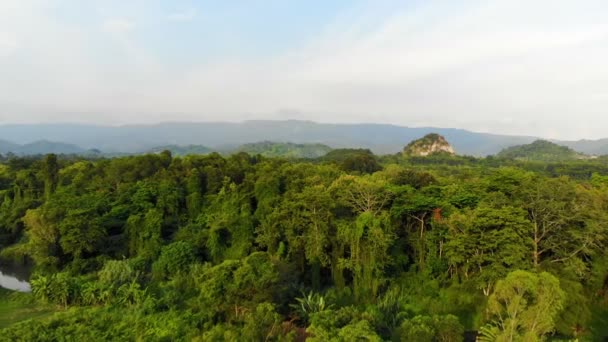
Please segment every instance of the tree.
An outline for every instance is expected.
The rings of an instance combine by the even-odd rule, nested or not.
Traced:
[[[566,178],[547,179],[543,178],[536,178],[525,187],[523,195],[523,204],[528,213],[528,217],[532,224],[531,236],[533,245],[532,259],[535,267],[539,267],[543,261],[569,264],[576,262],[578,257],[598,249],[605,238],[606,230],[594,223],[601,221],[596,217],[603,214],[601,209],[597,208],[597,201],[590,197],[589,191],[578,187]],[[594,216],[592,220],[587,219]]]
[[[193,248],[189,243],[182,241],[177,241],[162,247],[161,252],[159,257],[152,266],[153,275],[158,279],[164,279],[173,275],[179,274],[187,271],[189,267],[196,259]]]
[[[386,177],[387,181],[393,184],[401,186],[408,185],[416,189],[420,189],[437,183],[437,179],[431,174],[427,172],[419,171],[412,169],[408,169],[395,165],[388,165],[381,173]]]
[[[32,257],[36,264],[44,268],[57,266],[60,260],[59,232],[56,225],[46,217],[41,209],[29,209],[26,213],[23,219],[26,227],[26,235],[28,239],[26,245],[23,246],[24,253]]]
[[[276,162],[264,162],[258,165],[254,187],[254,194],[257,205],[254,215],[259,224],[256,230],[256,242],[273,254],[277,252],[280,244],[284,239],[284,230],[281,226],[283,222],[281,222],[282,196],[285,191],[285,177],[281,169],[281,165]]]
[[[51,195],[55,192],[58,182],[59,176],[59,166],[57,160],[57,156],[54,154],[48,154],[45,158],[43,164],[43,170],[42,170],[44,177],[45,196],[48,201]]]
[[[133,215],[128,218],[126,225],[126,229],[129,239],[130,253],[134,256],[139,256],[150,259],[154,258],[160,251],[162,244],[162,237],[161,233],[163,220],[161,211],[155,209],[151,209],[144,215]]]
[[[97,246],[99,246],[106,234],[101,225],[98,217],[92,217],[80,210],[70,210],[59,225],[59,230],[61,235],[60,240],[60,244],[64,253],[70,254],[77,259],[81,258],[84,253],[89,253],[94,252]]]
[[[281,316],[277,313],[273,304],[264,302],[266,303],[258,304],[252,312],[247,314],[244,320],[245,322],[242,332],[242,338],[255,341],[268,341],[273,337],[275,338],[281,335],[281,329],[280,325],[281,321]]]
[[[196,283],[196,287],[199,291],[198,302],[206,310],[212,310],[217,313],[234,315],[238,316],[244,309],[250,310],[255,303],[270,302],[275,294],[275,287],[280,281],[277,269],[267,253],[256,252],[241,260],[227,260],[215,266],[207,265],[193,269],[193,274]]]
[[[355,222],[343,221],[338,226],[338,238],[347,248],[349,252],[347,257],[340,259],[340,266],[351,271],[353,279],[353,289],[356,300],[370,300],[376,297],[379,287],[385,282],[384,270],[391,260],[389,249],[394,241],[394,235],[388,213],[375,216],[368,212],[364,212],[357,217]]]
[[[210,204],[207,208],[202,221],[206,226],[208,230],[208,235],[206,243],[207,251],[211,260],[218,262],[226,258],[234,259],[238,259],[246,256],[251,250],[254,240],[253,214],[251,205],[249,184],[237,185],[226,178],[224,185],[218,194],[209,197]]]
[[[363,176],[343,175],[332,184],[332,190],[339,201],[351,209],[356,213],[365,213],[378,214],[384,207],[390,203],[392,195],[387,186],[386,182],[379,177],[369,176]]]
[[[409,242],[412,247],[412,257],[416,262],[419,270],[421,271],[425,268],[428,251],[432,247],[427,244],[426,235],[431,226],[434,212],[446,206],[439,197],[439,188],[436,186],[432,186],[415,191],[410,186],[403,186],[395,190],[396,197],[391,209],[391,215],[403,223]],[[439,240],[439,253],[442,253],[443,246],[443,241]]]
[[[330,341],[334,342],[351,341],[381,341],[380,337],[374,330],[372,325],[365,316],[365,314],[358,311],[353,306],[332,310],[325,310],[312,315],[310,326],[306,329],[309,336],[307,340],[314,342],[321,341]]]
[[[177,221],[180,210],[180,201],[182,197],[181,189],[175,180],[169,178],[168,174],[159,182],[157,190],[157,194],[158,194],[156,206],[163,214],[163,218],[170,218],[175,221]]]
[[[355,154],[344,159],[340,165],[343,170],[349,172],[356,172],[362,174],[369,174],[373,173],[382,169],[381,165],[378,162],[374,156],[369,154]]]
[[[418,315],[410,319],[405,320],[401,325],[399,329],[399,336],[401,341],[427,341],[450,342],[462,341],[463,339],[464,329],[456,316],[450,315],[441,316],[437,315],[431,317]]]
[[[445,254],[452,272],[467,280],[473,280],[487,297],[490,293],[494,284],[498,279],[503,278],[512,268],[525,268],[530,242],[526,235],[529,230],[529,223],[525,218],[525,212],[520,209],[506,206],[498,209],[483,206],[472,210],[468,209],[461,213],[457,213],[450,216],[446,223],[448,227],[447,242],[445,248]]]
[[[328,248],[332,242],[330,235],[333,224],[333,216],[331,211],[333,206],[333,202],[327,188],[321,184],[308,186],[299,193],[290,198],[287,206],[290,217],[290,234],[295,245],[302,245],[307,262],[312,265],[312,279],[314,289],[320,289],[320,267],[330,265],[331,257],[328,252]]]
[[[190,172],[187,178],[186,183],[186,187],[188,195],[186,197],[186,205],[190,219],[196,219],[200,213],[202,207],[204,190],[203,183],[203,178],[197,168],[193,168]]]
[[[497,283],[494,293],[489,297],[487,307],[490,323],[486,328],[486,334],[493,334],[496,341],[537,341],[555,329],[555,319],[562,309],[566,294],[560,287],[558,279],[549,273],[534,273],[518,270],[508,274],[506,278]]]

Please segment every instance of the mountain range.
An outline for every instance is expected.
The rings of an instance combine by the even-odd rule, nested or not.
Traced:
[[[530,143],[540,138],[529,136],[515,136],[473,132],[464,129],[425,127],[409,127],[384,124],[329,124],[306,121],[288,120],[284,121],[247,121],[239,123],[219,122],[181,122],[140,125],[109,126],[80,124],[12,124],[0,125],[0,153],[11,151],[18,154],[47,153],[82,153],[91,149],[95,149],[108,153],[141,153],[157,150],[163,146],[180,146],[199,145],[212,150],[235,150],[241,145],[266,141],[300,144],[322,144],[334,148],[367,148],[378,154],[387,154],[398,153],[410,142],[431,133],[437,133],[445,137],[454,148],[457,154],[479,156],[495,154],[508,147]],[[608,154],[608,138],[599,140],[559,141],[554,142],[569,147],[578,152],[594,155]]]
[[[86,154],[95,153],[92,151],[88,151],[76,145],[60,142],[54,142],[46,140],[37,140],[33,142],[24,144],[19,144],[4,140],[0,140],[0,153],[3,154],[12,153],[18,155],[31,155],[52,153],[61,154]]]

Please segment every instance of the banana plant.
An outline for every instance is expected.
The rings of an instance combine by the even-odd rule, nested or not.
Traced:
[[[308,322],[311,315],[316,313],[331,309],[333,306],[332,304],[328,304],[324,296],[320,294],[311,291],[307,294],[302,291],[302,297],[295,298],[297,303],[289,305],[293,309],[294,309],[298,317],[303,321]]]

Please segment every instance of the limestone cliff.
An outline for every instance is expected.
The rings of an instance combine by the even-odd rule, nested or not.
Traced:
[[[455,153],[454,149],[447,141],[444,137],[438,134],[431,133],[427,135],[420,139],[415,140],[410,143],[404,148],[403,153],[406,156],[428,156],[434,154],[445,154],[454,155]]]

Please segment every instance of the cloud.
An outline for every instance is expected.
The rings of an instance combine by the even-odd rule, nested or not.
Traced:
[[[6,33],[0,32],[0,57],[2,57],[10,55],[14,52],[15,52],[18,46],[17,40],[16,37]]]
[[[191,21],[199,14],[194,10],[165,14],[107,11],[103,15],[124,15],[103,22],[103,32],[112,33],[111,39],[101,38],[83,28],[56,20],[49,14],[26,10],[20,12],[19,22],[33,23],[10,35],[2,35],[4,22],[9,19],[0,13],[0,55],[22,50],[21,42],[9,37],[29,37],[29,60],[0,63],[0,107],[11,103],[12,120],[79,120],[110,123],[149,122],[163,120],[236,120],[251,118],[295,118],[333,122],[384,122],[410,126],[423,125],[447,126],[502,133],[539,135],[551,138],[597,138],[606,136],[608,99],[608,69],[604,67],[608,54],[608,25],[604,18],[608,5],[605,1],[591,0],[576,3],[566,0],[504,0],[459,2],[431,0],[378,11],[375,0],[326,24],[321,33],[295,44],[287,51],[208,56],[201,54],[200,61],[188,65],[162,59],[158,52],[166,49],[161,39],[138,41],[150,22]],[[205,39],[191,42],[206,52]],[[106,51],[109,40],[115,50],[106,55],[94,53]],[[269,38],[248,32],[253,40]],[[64,113],[104,113],[73,116]],[[179,38],[194,40],[193,36],[184,34]],[[203,27],[212,33],[215,27]],[[137,27],[138,35],[129,34]]]
[[[106,19],[102,24],[103,31],[114,34],[121,34],[126,33],[134,29],[136,25],[134,21],[122,18],[114,18],[110,19]]]
[[[167,16],[167,20],[174,22],[186,22],[191,21],[196,17],[197,13],[196,9],[189,9],[184,11],[172,13]]]
[[[223,117],[235,118],[253,112],[268,115],[281,108],[295,108],[302,112],[302,118],[341,122],[380,121],[406,125],[423,125],[450,126],[487,131],[563,138],[600,137],[606,134],[600,127],[608,124],[602,109],[608,107],[608,95],[600,84],[608,79],[608,72],[601,61],[608,56],[608,27],[597,13],[606,6],[598,2],[589,2],[582,6],[566,2],[509,0],[458,7],[438,1],[395,12],[371,28],[359,29],[357,20],[331,28],[308,44],[283,55],[258,59],[227,60],[195,68],[186,76],[172,80],[168,89],[180,90],[166,92],[154,106],[191,114],[188,118],[211,119],[199,113],[225,113]]]

